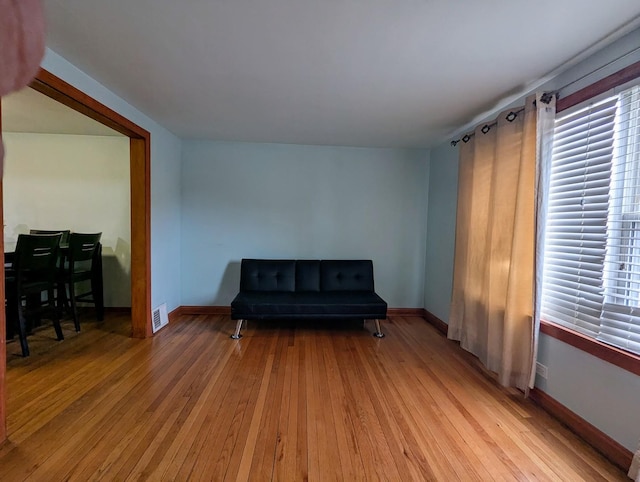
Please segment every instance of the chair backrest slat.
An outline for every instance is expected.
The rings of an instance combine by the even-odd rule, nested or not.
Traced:
[[[29,234],[42,235],[47,235],[56,234],[60,233],[62,236],[59,243],[64,245],[68,243],[68,241],[70,234],[70,230],[45,230],[31,229]]]
[[[15,256],[14,267],[18,273],[30,272],[32,277],[35,273],[42,272],[47,272],[47,276],[53,275],[58,256],[59,245],[62,235],[60,233],[48,235],[30,235],[23,234],[19,235],[16,247]]]
[[[92,259],[99,244],[101,237],[101,233],[83,234],[85,233],[71,233],[69,237],[69,260],[71,263],[87,261]]]

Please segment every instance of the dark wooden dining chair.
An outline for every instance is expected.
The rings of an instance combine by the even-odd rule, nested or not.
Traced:
[[[56,234],[60,233],[62,236],[60,242],[61,245],[65,245],[68,243],[68,239],[70,234],[70,230],[47,230],[31,229],[29,234],[42,235],[47,235]]]
[[[70,233],[68,247],[65,251],[64,259],[59,274],[59,291],[63,306],[69,304],[76,331],[80,332],[80,325],[77,310],[77,302],[86,302],[95,304],[96,317],[100,322],[104,317],[104,303],[101,256],[101,233],[90,234],[76,233]],[[89,282],[89,290],[81,293],[76,293],[76,284],[81,282]]]
[[[62,235],[59,233],[51,235],[19,235],[17,243],[11,271],[6,277],[7,317],[14,325],[19,336],[23,356],[29,356],[29,349],[27,339],[28,328],[33,319],[46,317],[52,320],[58,340],[64,339],[60,323],[60,313],[56,303],[55,294],[58,256],[60,240]]]

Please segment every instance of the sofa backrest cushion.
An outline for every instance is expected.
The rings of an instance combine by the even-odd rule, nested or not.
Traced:
[[[295,260],[277,260],[255,259],[243,259],[241,263],[241,268],[240,291],[270,291],[291,292],[295,291]]]
[[[320,260],[296,260],[295,277],[296,278],[295,287],[296,292],[320,292]]]
[[[372,260],[322,260],[320,263],[320,269],[321,279],[320,283],[322,291],[374,291],[373,268]]]

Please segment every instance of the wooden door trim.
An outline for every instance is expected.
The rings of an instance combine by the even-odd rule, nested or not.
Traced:
[[[146,130],[45,69],[41,69],[30,87],[65,105],[74,109],[130,138],[131,232],[131,272],[132,336],[136,338],[145,338],[152,335],[151,322],[151,267],[150,244],[150,133]],[[6,440],[6,328],[4,310],[0,310],[0,442]],[[0,296],[4,297],[4,273],[0,280]],[[0,221],[3,213],[3,199],[0,195]],[[0,241],[0,247],[4,249],[3,237]]]
[[[129,137],[131,146],[130,152],[131,214],[131,265],[132,331],[133,337],[140,338],[151,336],[151,289],[150,254],[150,133],[133,122],[45,69],[41,69],[36,78],[30,85],[34,89],[83,114]]]
[[[6,429],[6,310],[1,308],[0,313],[0,443],[4,442],[7,438]],[[4,231],[3,200],[3,188],[2,179],[0,176],[0,219]],[[4,262],[2,268],[2,276],[0,276],[0,293],[1,299],[5,299],[5,287]],[[0,135],[2,131],[2,102],[0,98]],[[4,234],[0,239],[0,246],[4,257]],[[1,135],[0,142],[2,142]]]

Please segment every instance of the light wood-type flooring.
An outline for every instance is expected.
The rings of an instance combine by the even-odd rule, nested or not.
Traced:
[[[235,324],[224,316],[183,316],[149,340],[130,339],[126,317],[112,314],[104,323],[85,323],[79,336],[65,323],[65,342],[55,343],[52,327],[39,331],[32,337],[32,357],[21,359],[17,342],[8,343],[7,400],[9,441],[0,447],[0,481],[124,480],[209,481],[347,481],[596,480],[625,480],[625,475],[518,392],[501,388],[474,366],[474,359],[420,318],[394,317],[383,325],[387,338],[372,338],[373,325],[324,323],[250,323],[241,341],[230,340]]]

